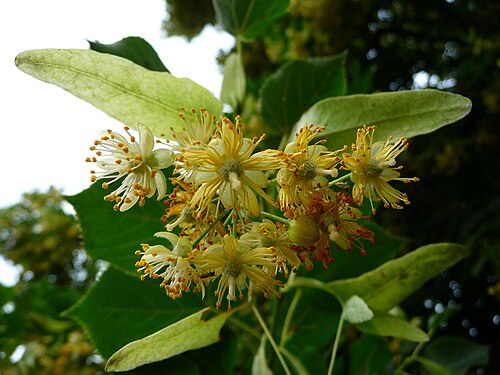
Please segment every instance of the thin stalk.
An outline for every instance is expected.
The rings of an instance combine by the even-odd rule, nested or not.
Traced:
[[[255,305],[256,304],[252,304],[252,310],[259,322],[266,336],[274,350],[284,370],[287,375],[292,375],[279,349],[279,348],[271,334],[267,326],[260,313]]]
[[[344,309],[342,309],[342,312],[340,316],[335,339],[332,351],[332,355],[331,358],[327,375],[331,375],[333,371],[336,355],[338,347],[340,340],[343,324],[344,318]]]
[[[272,219],[272,220],[281,222],[287,225],[290,225],[290,220],[289,220],[285,218],[274,215],[265,211],[261,211],[261,215],[266,218]]]
[[[415,361],[421,351],[425,345],[425,343],[424,342],[420,342],[413,351],[411,355],[403,360],[400,366],[396,369],[394,373],[397,374],[406,374],[403,371],[406,367],[407,366],[414,361]]]
[[[331,187],[340,182],[342,182],[350,178],[350,173],[347,174],[342,176],[332,181],[328,184],[328,187]]]
[[[229,208],[225,210],[224,211],[224,212],[219,215],[216,220],[207,227],[193,242],[192,245],[193,248],[210,232],[217,224],[219,222],[228,214],[231,209]]]
[[[237,236],[238,215],[234,209],[230,216],[232,217],[232,237],[236,238]]]
[[[232,215],[228,215],[223,224],[224,227],[227,228],[232,219]]]
[[[288,340],[289,339],[290,325],[291,327],[292,318],[297,307],[302,294],[302,288],[298,288],[291,302],[286,315],[283,326],[280,339],[280,346],[284,346]]]

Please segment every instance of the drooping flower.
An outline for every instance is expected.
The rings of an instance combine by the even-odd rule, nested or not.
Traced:
[[[90,150],[95,152],[97,157],[86,158],[86,162],[95,162],[101,171],[91,171],[91,181],[94,182],[99,179],[112,179],[101,184],[106,189],[111,184],[125,176],[120,186],[109,195],[105,196],[105,200],[116,202],[114,210],[126,211],[138,202],[142,206],[146,198],[150,198],[157,192],[159,200],[165,195],[167,186],[166,179],[160,169],[170,166],[175,161],[170,151],[163,149],[153,151],[154,145],[154,138],[150,129],[141,124],[137,124],[139,134],[138,141],[129,131],[129,127],[123,127],[129,136],[129,140],[117,133],[110,130],[101,133],[100,139],[95,141]]]
[[[363,126],[363,128],[358,129],[357,134],[356,143],[352,145],[352,154],[344,153],[342,156],[343,169],[351,171],[350,178],[354,184],[353,191],[353,198],[356,204],[361,205],[363,201],[363,196],[367,197],[370,201],[373,213],[375,213],[375,209],[373,205],[373,201],[382,200],[385,207],[390,207],[398,209],[403,207],[398,203],[402,202],[406,204],[410,203],[406,194],[399,191],[390,185],[389,182],[394,181],[402,181],[406,183],[419,180],[417,177],[409,178],[400,177],[398,170],[403,166],[396,167],[396,157],[408,148],[407,138],[401,138],[396,143],[391,143],[391,137],[385,141],[381,141],[373,143],[373,138],[376,126]]]
[[[341,161],[337,156],[338,151],[333,152],[329,151],[324,145],[325,141],[320,141],[312,145],[308,144],[325,128],[308,125],[303,127],[297,132],[295,141],[288,144],[283,153],[280,154],[281,164],[281,168],[278,173],[277,180],[281,187],[279,195],[280,205],[283,211],[288,212],[291,207],[306,203],[314,189],[325,187],[329,184],[325,176],[337,177],[338,172],[335,166]]]
[[[204,297],[205,288],[197,270],[192,267],[189,258],[189,254],[192,249],[191,242],[185,238],[180,238],[174,234],[169,232],[159,232],[154,235],[167,240],[171,243],[173,249],[171,250],[162,245],[157,245],[151,246],[147,244],[142,244],[142,251],[136,251],[136,255],[142,255],[141,260],[136,263],[137,271],[142,272],[141,279],[143,280],[147,277],[154,279],[160,278],[164,281],[159,285],[164,288],[169,297],[175,299],[181,297],[183,292],[190,292],[190,288],[191,284],[195,284],[194,291],[200,291]]]
[[[301,215],[291,222],[289,233],[290,239],[296,244],[308,249],[309,255],[311,259],[322,261],[324,266],[327,267],[329,263],[333,261],[333,256],[331,250],[331,242],[335,243],[338,249],[342,249],[348,251],[355,247],[359,248],[361,253],[365,253],[364,245],[362,240],[366,240],[373,244],[374,234],[364,226],[358,223],[359,220],[368,218],[363,216],[360,210],[351,206],[352,200],[347,194],[340,192],[335,192],[327,188],[320,194],[316,194],[311,197],[310,206],[308,212]],[[302,259],[308,259],[303,256]]]
[[[252,215],[259,215],[260,209],[256,194],[273,204],[274,200],[261,189],[268,185],[268,181],[263,171],[275,169],[276,165],[275,153],[271,150],[264,151],[252,154],[256,147],[263,138],[257,139],[244,138],[242,127],[238,116],[235,126],[227,117],[222,117],[222,121],[217,123],[217,134],[207,145],[201,144],[196,147],[187,147],[178,158],[179,164],[178,168],[190,172],[190,179],[197,188],[190,205],[203,217],[209,212],[210,203],[218,195],[218,208],[221,202],[225,208],[232,208],[236,210],[242,210]]]
[[[287,230],[279,223],[274,223],[268,219],[263,219],[263,222],[253,222],[248,225],[250,230],[242,235],[241,239],[250,243],[254,247],[272,247],[275,249],[276,257],[276,266],[277,270],[283,270],[286,276],[288,276],[287,264],[289,264],[295,269],[299,266],[301,262],[294,248],[294,246],[289,239]]]
[[[274,255],[271,248],[267,247],[252,248],[248,242],[232,237],[229,235],[225,235],[221,243],[217,243],[210,246],[198,256],[193,259],[193,263],[205,274],[212,275],[211,281],[219,278],[219,280],[216,292],[217,297],[216,307],[220,308],[223,296],[226,295],[229,309],[232,301],[243,298],[243,289],[247,289],[250,294],[253,288],[261,291],[267,298],[271,293],[276,293],[275,287],[282,284],[273,277],[269,271],[276,266]]]
[[[190,208],[189,206],[194,193],[190,185],[181,180],[172,178],[172,180],[176,185],[172,193],[168,195],[168,199],[164,203],[169,206],[165,209],[165,213],[161,219],[166,223],[165,227],[168,231],[172,231],[175,227],[187,228],[197,223],[193,215],[194,209]],[[172,217],[176,218],[173,220],[168,220]]]

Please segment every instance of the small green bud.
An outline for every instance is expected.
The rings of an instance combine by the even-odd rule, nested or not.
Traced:
[[[365,301],[358,296],[355,295],[349,298],[344,307],[344,317],[347,322],[354,324],[362,323],[372,319],[374,315],[372,311],[368,306]]]
[[[174,154],[170,150],[166,149],[157,149],[152,152],[148,157],[146,161],[151,168],[162,169],[166,168],[172,165],[175,159]]]
[[[300,246],[307,247],[313,244],[319,239],[320,231],[319,224],[312,218],[308,215],[301,215],[298,219],[293,221],[288,230],[289,240],[294,243]]]

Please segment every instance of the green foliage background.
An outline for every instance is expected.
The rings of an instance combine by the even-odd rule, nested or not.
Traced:
[[[414,73],[424,72],[430,78],[425,87],[463,94],[474,102],[472,113],[457,124],[434,132],[431,137],[414,137],[405,166],[405,174],[420,176],[422,183],[406,186],[413,204],[399,212],[380,210],[371,226],[376,233],[377,243],[366,255],[339,253],[329,270],[316,269],[311,276],[326,282],[358,276],[405,252],[425,244],[444,241],[465,244],[472,254],[457,266],[442,273],[403,303],[401,313],[406,319],[421,317],[436,339],[426,346],[421,356],[407,368],[412,373],[466,373],[466,368],[480,364],[486,373],[499,372],[498,364],[487,360],[498,355],[500,333],[492,318],[499,315],[500,277],[497,209],[500,203],[496,194],[500,181],[492,163],[498,159],[498,137],[495,126],[500,108],[499,79],[500,44],[491,25],[499,25],[500,9],[494,2],[457,1],[446,3],[409,1],[274,1],[269,23],[258,19],[265,7],[247,15],[244,11],[253,1],[217,1],[211,7],[209,1],[167,1],[171,17],[165,24],[170,32],[192,38],[207,23],[214,23],[216,14],[228,30],[241,37],[240,53],[246,76],[246,98],[236,97],[235,105],[255,135],[271,131],[270,143],[278,141],[282,133],[274,129],[290,129],[301,117],[319,119],[322,98],[334,103],[344,97],[326,99],[339,95],[415,89]],[[98,351],[106,358],[129,341],[138,339],[212,303],[209,299],[201,302],[198,296],[186,296],[177,302],[167,299],[156,285],[138,284],[133,276],[134,249],[162,226],[151,218],[162,215],[161,203],[148,202],[146,217],[138,207],[119,217],[99,198],[103,192],[96,186],[69,199],[80,215],[87,253],[94,259],[104,259],[113,264],[94,287],[65,314],[82,321]],[[170,373],[249,373],[260,340],[255,319],[242,313],[231,319],[221,333],[222,343],[135,370],[134,374],[169,369]],[[322,291],[303,289],[293,326],[293,335],[286,344],[290,363],[306,362],[309,373],[325,373],[324,360],[328,355],[341,305]],[[349,327],[338,359],[338,373],[391,373],[391,361],[410,353],[414,347],[406,342],[365,334]],[[124,57],[158,74],[117,59],[139,79],[119,91],[148,93],[160,76],[168,73],[154,51],[140,40],[128,38],[112,46],[91,44],[91,49]],[[39,304],[56,285],[75,282],[60,269],[44,269],[72,263],[72,250],[80,245],[64,240],[68,250],[54,261],[33,259],[32,254],[38,252],[20,242],[2,248],[2,253],[25,265],[25,270],[42,268]],[[60,324],[64,336],[77,327],[57,314],[76,302],[96,272],[91,263],[84,267],[92,271],[83,285],[52,293],[65,302],[51,304],[51,313],[31,307],[30,311],[43,314],[44,327]],[[164,109],[159,98],[170,93],[168,86],[161,95],[147,99],[147,122],[158,134],[165,130],[164,118],[174,118],[176,103],[170,102],[172,108]],[[407,92],[409,108],[435,107],[453,114],[450,120],[439,119],[442,126],[462,117],[447,99],[432,98],[423,92]],[[122,84],[121,77],[113,78],[114,71],[100,69],[111,61],[98,53],[67,52],[92,61],[93,71],[84,71],[95,81]],[[184,82],[178,86],[186,88],[193,103],[210,101],[214,113],[220,112],[221,104],[192,82]],[[44,55],[17,58],[20,68],[27,71],[41,62],[62,58],[48,50]],[[2,338],[4,353],[12,350],[29,335],[18,330]],[[263,308],[276,316],[292,302],[291,294],[285,294],[281,301],[270,300]],[[99,108],[127,123],[134,122],[137,115],[112,105]],[[259,352],[261,363],[267,363],[278,374],[281,370],[264,343]],[[16,307],[15,313],[3,314],[3,326],[20,330],[15,319],[25,319]],[[74,77],[68,76],[66,89],[88,101],[95,100],[96,93],[85,96],[73,84]],[[314,82],[315,74],[327,84],[323,87],[298,86],[300,74]],[[50,83],[53,77],[36,67],[30,73]],[[3,302],[20,298],[21,292],[5,289]],[[240,6],[229,20],[221,14],[229,6]],[[32,243],[41,243],[30,229],[24,235]],[[272,321],[270,326],[279,333],[284,322]],[[471,174],[487,177],[472,186]],[[131,239],[115,246],[114,235]],[[276,97],[287,97],[285,104],[273,102]],[[65,224],[57,228],[75,236]],[[50,275],[57,275],[56,283],[45,281]],[[129,321],[135,322],[133,329],[123,331]],[[10,232],[1,238],[10,240],[16,237]],[[477,334],[470,335],[469,327],[477,327]],[[224,62],[229,52],[224,51],[219,61]],[[424,133],[419,122],[415,135]],[[465,115],[467,103],[458,104]],[[1,217],[9,217],[10,212],[4,210]],[[422,104],[415,104],[415,98],[422,98]],[[462,348],[462,354],[449,348]],[[379,227],[390,228],[391,235]],[[18,226],[11,221],[5,227]],[[232,329],[246,325],[246,330]],[[19,248],[30,249],[20,254]]]

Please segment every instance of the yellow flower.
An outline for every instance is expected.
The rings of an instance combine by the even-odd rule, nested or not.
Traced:
[[[207,216],[211,202],[218,194],[218,208],[221,202],[225,208],[232,208],[236,210],[243,210],[251,215],[260,215],[259,203],[255,193],[273,204],[274,200],[261,189],[268,185],[268,181],[263,171],[276,168],[276,160],[273,151],[269,150],[252,154],[256,147],[263,138],[257,139],[244,138],[242,127],[237,116],[236,126],[227,117],[222,117],[222,122],[217,123],[218,134],[206,145],[202,144],[184,149],[182,153],[178,158],[179,167],[191,173],[190,179],[197,188],[190,205],[202,216]]]
[[[166,239],[173,245],[173,251],[162,245],[149,246],[148,244],[142,244],[142,251],[136,251],[136,255],[142,255],[141,260],[136,263],[137,271],[145,273],[141,277],[142,281],[148,276],[153,279],[162,278],[163,282],[159,285],[165,289],[169,297],[175,299],[181,297],[183,292],[190,292],[190,286],[193,282],[196,286],[193,290],[201,292],[203,297],[205,292],[204,285],[197,270],[192,267],[188,256],[192,249],[190,241],[185,238],[180,238],[174,234],[167,232],[158,232],[154,236]]]
[[[177,142],[180,147],[188,147],[194,145],[207,144],[214,134],[215,128],[215,116],[211,114],[204,108],[200,108],[199,112],[192,108],[190,112],[188,112],[183,108],[181,108],[182,113],[179,115],[186,125],[182,131],[178,132],[171,128],[173,140]]]
[[[90,150],[95,152],[97,157],[104,157],[100,159],[95,157],[87,158],[86,162],[95,162],[102,171],[91,171],[91,181],[94,182],[99,179],[108,178],[112,180],[102,183],[103,188],[108,188],[109,184],[113,183],[125,176],[120,186],[110,194],[104,197],[108,201],[115,201],[115,210],[126,211],[138,202],[143,205],[146,197],[150,199],[157,191],[159,200],[165,195],[167,186],[166,179],[160,169],[166,168],[173,163],[174,157],[170,151],[163,149],[153,151],[154,145],[154,138],[151,131],[143,125],[137,123],[139,134],[139,141],[129,133],[129,127],[124,128],[129,136],[129,140],[117,133],[110,130],[101,133],[100,139],[95,141]]]
[[[356,204],[361,205],[363,201],[363,195],[369,199],[373,213],[376,213],[372,201],[382,200],[385,207],[402,208],[399,202],[410,203],[406,194],[399,191],[390,185],[389,182],[394,181],[402,181],[406,183],[420,180],[416,177],[410,178],[403,178],[398,171],[402,166],[396,167],[396,157],[408,148],[407,138],[402,138],[395,143],[391,143],[391,137],[386,141],[380,141],[373,144],[373,137],[376,126],[365,126],[357,131],[356,144],[352,144],[352,155],[345,153],[342,156],[343,169],[351,171],[350,178],[354,184],[353,191],[353,197]]]
[[[241,236],[241,240],[249,242],[254,247],[274,247],[276,254],[276,266],[278,270],[282,270],[288,277],[287,262],[295,269],[299,266],[301,262],[294,248],[294,246],[290,241],[286,229],[279,223],[273,223],[270,219],[265,219],[261,222],[253,222],[248,225],[250,231],[245,233]]]
[[[326,147],[322,145],[325,141],[320,141],[310,147],[309,143],[325,128],[309,125],[302,128],[297,132],[295,141],[290,143],[280,155],[282,167],[277,174],[277,180],[281,187],[279,195],[280,204],[282,211],[287,211],[295,205],[299,205],[306,202],[310,197],[315,188],[322,188],[328,186],[328,180],[323,176],[337,177],[338,171],[334,166],[341,160],[336,156],[337,152],[330,152]]]
[[[276,266],[273,251],[267,247],[252,248],[248,242],[234,238],[229,235],[225,235],[220,243],[214,244],[210,246],[193,259],[193,261],[205,275],[213,275],[212,280],[219,278],[219,282],[215,293],[218,298],[215,307],[220,308],[223,296],[227,293],[228,307],[230,308],[231,301],[235,301],[244,297],[242,291],[245,287],[250,293],[253,288],[260,290],[267,298],[271,293],[275,293],[274,287],[282,284],[268,272]]]

